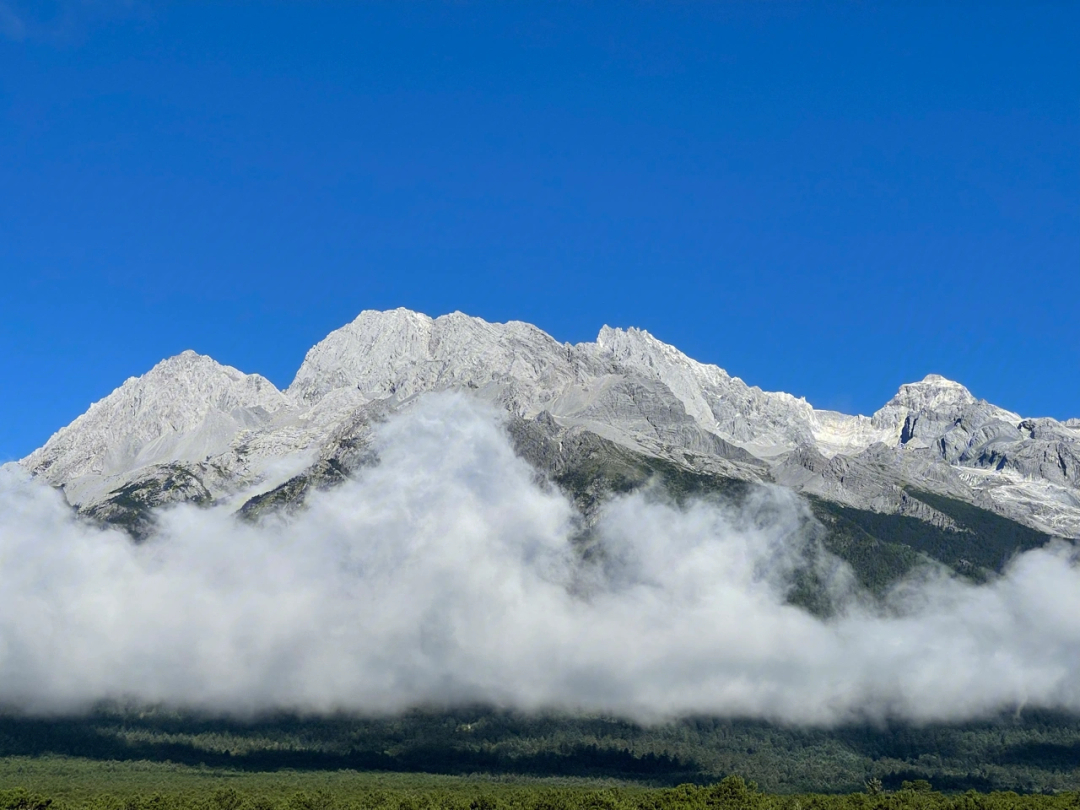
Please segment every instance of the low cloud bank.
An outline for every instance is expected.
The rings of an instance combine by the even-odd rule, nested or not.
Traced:
[[[575,511],[561,494],[536,485],[531,468],[515,457],[496,414],[461,396],[430,396],[382,427],[378,441],[381,463],[340,487],[320,494],[295,518],[248,526],[222,509],[175,508],[161,513],[157,535],[137,547],[121,531],[96,529],[74,519],[59,495],[9,466],[0,470],[0,706],[41,713],[79,711],[102,699],[136,700],[238,714],[271,710],[391,712],[414,706],[480,703],[523,709],[586,710],[652,721],[693,712],[819,724],[881,719],[960,720],[1027,705],[1080,710],[1080,575],[1072,547],[1056,546],[1022,555],[995,583],[977,588],[946,577],[928,577],[899,589],[888,612],[851,594],[839,616],[825,621],[784,602],[792,571],[807,557],[800,504],[782,490],[766,491],[738,512],[699,502],[682,509],[639,494],[612,501],[596,528],[603,563],[582,567],[573,549]],[[831,579],[839,593],[852,580],[835,560]]]

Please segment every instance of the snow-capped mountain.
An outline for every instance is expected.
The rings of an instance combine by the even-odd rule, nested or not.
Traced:
[[[130,379],[21,462],[28,471],[63,489],[69,501],[86,514],[122,521],[133,509],[179,500],[246,504],[298,502],[311,484],[330,483],[369,459],[366,449],[373,421],[431,390],[462,390],[508,410],[521,453],[548,475],[581,460],[538,448],[604,445],[646,459],[658,459],[696,474],[782,484],[829,501],[879,513],[906,514],[946,528],[952,519],[911,492],[928,492],[971,504],[1047,534],[1080,539],[1080,420],[1026,419],[976,398],[964,386],[935,375],[905,386],[871,417],[817,410],[792,394],[765,392],[713,365],[700,364],[642,330],[602,328],[595,343],[564,344],[525,322],[494,324],[458,313],[435,318],[402,309],[385,312],[367,311],[311,348],[289,388],[281,392],[263,377],[243,373],[190,351],[161,362],[142,377]]]

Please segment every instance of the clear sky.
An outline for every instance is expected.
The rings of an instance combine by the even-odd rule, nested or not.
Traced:
[[[434,315],[457,310],[492,320],[529,320],[564,341],[593,340],[601,325],[637,326],[764,389],[791,391],[817,406],[872,413],[903,383],[935,372],[963,382],[977,395],[1027,415],[1080,416],[1080,3],[889,3],[547,4],[30,2],[0,1],[0,460],[24,455],[124,380],[189,347],[285,387],[311,345],[364,309],[404,306]]]

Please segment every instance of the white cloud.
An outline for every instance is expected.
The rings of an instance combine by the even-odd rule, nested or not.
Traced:
[[[59,495],[10,467],[0,470],[0,704],[40,712],[79,710],[102,698],[134,699],[237,713],[283,708],[388,712],[416,705],[482,701],[508,707],[601,710],[647,720],[698,712],[816,723],[897,716],[918,720],[958,720],[1024,704],[1080,710],[1080,574],[1070,548],[1056,547],[1023,555],[997,583],[977,588],[939,576],[899,591],[888,613],[851,598],[841,617],[824,621],[784,602],[789,575],[805,556],[801,505],[782,490],[766,491],[737,513],[700,502],[681,509],[638,494],[611,502],[597,528],[605,562],[583,572],[573,550],[574,510],[560,494],[537,486],[531,469],[513,454],[496,414],[461,396],[432,395],[384,426],[379,438],[380,463],[339,488],[316,495],[301,514],[252,527],[222,509],[175,508],[160,514],[160,532],[138,547],[119,531],[96,529],[74,519]],[[839,591],[851,584],[841,565],[833,579]]]

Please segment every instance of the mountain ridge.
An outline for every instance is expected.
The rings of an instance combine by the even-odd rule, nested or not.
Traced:
[[[491,323],[456,312],[436,318],[402,308],[383,312],[368,309],[312,347],[286,390],[190,351],[159,362],[143,376],[131,378],[19,462],[27,471],[62,489],[71,504],[86,514],[98,512],[120,493],[145,492],[145,508],[169,501],[161,487],[181,474],[201,502],[235,502],[238,508],[302,475],[330,486],[332,479],[370,461],[367,448],[374,423],[416,397],[434,391],[466,391],[550,437],[586,433],[640,457],[660,459],[696,474],[786,486],[840,505],[885,514],[910,514],[933,525],[948,525],[949,517],[909,495],[913,488],[976,506],[1048,535],[1080,539],[1080,420],[1027,419],[978,398],[962,385],[936,374],[903,386],[870,417],[815,409],[803,398],[753,387],[715,365],[700,363],[641,329],[601,327],[595,342],[563,343],[525,322]],[[542,460],[530,459],[546,475]]]

